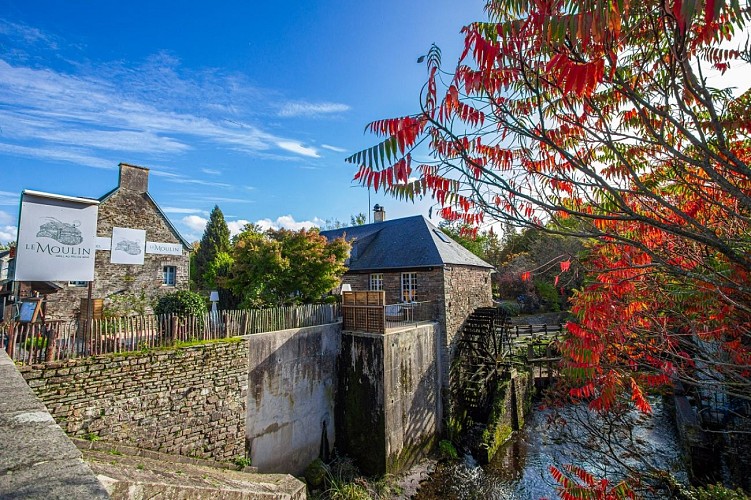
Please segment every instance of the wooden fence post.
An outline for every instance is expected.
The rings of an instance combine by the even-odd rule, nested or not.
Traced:
[[[14,359],[15,343],[15,323],[10,321],[8,328],[8,343],[6,347],[6,351],[8,355],[12,360]]]
[[[175,345],[178,337],[178,318],[172,314],[170,317],[170,340],[172,345]]]
[[[57,330],[54,328],[52,328],[47,330],[47,342],[46,361],[49,362],[54,361],[55,357],[56,346],[57,340]]]

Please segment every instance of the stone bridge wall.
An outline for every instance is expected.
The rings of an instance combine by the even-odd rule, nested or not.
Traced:
[[[228,341],[173,349],[76,359],[44,365],[20,367],[20,371],[32,389],[47,406],[55,419],[69,435],[91,439],[103,439],[165,453],[225,460],[245,456],[245,415],[248,373],[248,339],[235,339]]]

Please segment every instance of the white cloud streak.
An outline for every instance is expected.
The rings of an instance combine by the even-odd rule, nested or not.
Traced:
[[[316,103],[304,102],[301,101],[297,102],[290,102],[283,105],[278,114],[281,117],[315,117],[341,113],[345,112],[351,109],[349,105],[338,103],[324,102]]]
[[[340,153],[343,153],[347,151],[346,149],[326,144],[321,144],[321,148]]]
[[[315,148],[309,147],[304,146],[298,142],[292,141],[277,141],[277,146],[285,150],[305,156],[316,158],[319,158],[320,156]]]
[[[178,62],[162,54],[138,68],[126,68],[120,65],[80,66],[75,74],[0,60],[0,102],[5,103],[0,111],[0,123],[12,123],[13,127],[4,127],[0,142],[0,151],[20,156],[59,160],[102,169],[106,158],[128,154],[170,158],[208,144],[249,155],[274,155],[281,150],[305,157],[319,157],[318,152],[292,138],[281,137],[249,122],[262,97],[259,92],[227,90],[232,95],[220,95],[214,89],[233,83],[232,90],[241,87],[236,77],[207,72],[201,75],[180,73]],[[329,113],[348,108],[337,104],[303,105],[287,109],[288,114]],[[204,173],[217,176],[221,171],[203,168]],[[239,117],[234,120],[226,120],[227,115]],[[31,29],[28,36],[37,37]]]

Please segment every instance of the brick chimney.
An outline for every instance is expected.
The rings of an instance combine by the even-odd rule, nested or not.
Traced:
[[[146,193],[148,190],[148,183],[149,169],[144,167],[137,166],[124,163],[120,163],[119,188],[132,191],[139,193]]]
[[[384,222],[385,220],[385,208],[377,204],[376,204],[373,209],[374,222]]]

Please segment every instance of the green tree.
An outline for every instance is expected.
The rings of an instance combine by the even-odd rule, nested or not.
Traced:
[[[344,262],[348,254],[349,245],[343,238],[331,241],[320,235],[317,229],[293,231],[283,229],[263,231],[257,226],[248,225],[235,239],[232,254],[233,264],[228,282],[230,289],[241,299],[243,307],[257,307],[316,302],[328,291],[336,287],[346,269]]]
[[[165,295],[159,298],[154,310],[155,314],[159,315],[166,314],[189,315],[203,315],[206,311],[206,299],[197,293],[186,290],[179,290]]]
[[[326,219],[322,227],[323,230],[327,230],[338,229],[345,227],[349,227],[354,226],[363,225],[367,223],[367,217],[364,213],[360,212],[360,213],[351,215],[349,225],[335,218]]]
[[[230,249],[230,233],[222,212],[216,204],[211,213],[198,248],[195,253],[194,259],[196,284],[199,289],[212,286],[207,280],[205,275],[210,265],[218,254],[223,252],[228,253]]]
[[[471,228],[464,224],[447,221],[441,221],[438,226],[444,233],[481,259],[486,260],[486,247],[489,237],[487,232],[472,234]]]

